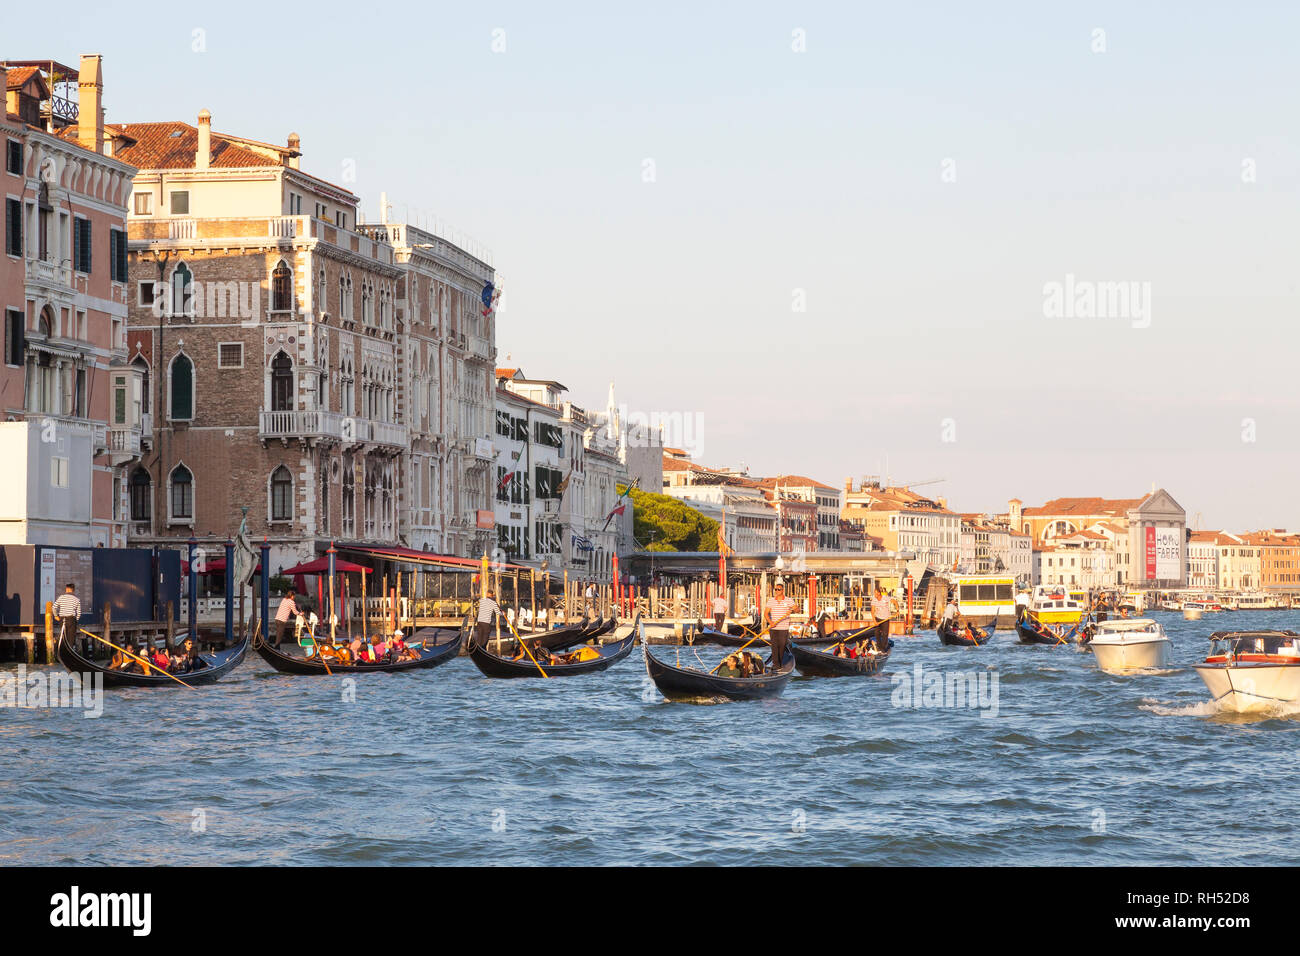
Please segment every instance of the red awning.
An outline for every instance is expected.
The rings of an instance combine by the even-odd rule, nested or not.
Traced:
[[[327,556],[323,556],[281,572],[286,576],[303,575],[329,575],[329,561]],[[371,573],[372,569],[341,559],[335,558],[335,573]]]

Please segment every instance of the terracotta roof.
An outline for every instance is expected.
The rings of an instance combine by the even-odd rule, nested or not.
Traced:
[[[34,66],[23,66],[8,68],[6,79],[6,90],[16,90],[22,88],[34,75],[39,79],[42,89],[48,92],[48,87],[40,73],[39,68]]]
[[[758,484],[764,488],[774,487],[778,484],[797,487],[815,487],[835,491],[840,490],[834,487],[804,476],[794,475],[779,475],[774,477],[759,479]]]
[[[1050,500],[1041,506],[1025,508],[1022,513],[1027,516],[1089,515],[1106,514],[1125,514],[1145,501],[1145,497],[1137,499],[1106,499],[1099,497],[1066,497]]]
[[[198,135],[197,127],[181,122],[156,122],[150,123],[112,124],[111,129],[125,138],[116,151],[119,158],[142,169],[195,169]],[[241,145],[229,138],[214,131],[211,135],[211,168],[239,168],[274,167],[282,164],[270,157]],[[75,128],[69,127],[60,134],[67,138],[69,129],[75,139]],[[289,154],[288,147],[272,147]]]
[[[505,378],[512,379],[518,374],[520,370],[516,368],[497,368],[495,371],[495,375],[497,379]]]

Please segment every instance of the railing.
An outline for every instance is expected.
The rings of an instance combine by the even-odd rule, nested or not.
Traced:
[[[70,261],[66,260],[58,261],[35,258],[27,260],[27,270],[28,278],[41,282],[67,287],[72,287],[72,271]]]
[[[298,234],[299,217],[290,216],[272,218],[268,220],[268,238],[290,239],[296,238]]]
[[[141,432],[139,428],[123,426],[109,426],[107,433],[107,445],[110,452],[124,453],[134,456],[139,456],[141,449]]]
[[[196,220],[192,218],[168,219],[168,239],[193,239],[196,235]]]
[[[406,426],[397,424],[376,421],[371,423],[372,429],[372,439],[374,443],[404,448],[409,445],[408,433]]]
[[[339,413],[321,409],[299,410],[260,410],[259,438],[301,438],[324,437],[337,439],[343,437],[342,417]]]

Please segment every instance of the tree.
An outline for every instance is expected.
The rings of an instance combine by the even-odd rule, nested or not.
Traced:
[[[717,550],[718,523],[680,500],[669,496],[633,488],[629,497],[633,507],[633,533],[636,540],[645,544],[646,550],[661,552],[692,552]]]

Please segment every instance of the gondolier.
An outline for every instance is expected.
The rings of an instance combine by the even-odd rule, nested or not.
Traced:
[[[784,585],[779,582],[774,585],[772,599],[764,610],[764,614],[769,630],[769,637],[772,650],[771,665],[774,669],[780,667],[789,645],[790,619],[795,607],[794,601],[785,595]]]
[[[65,592],[53,603],[53,613],[58,621],[61,638],[73,639],[77,636],[79,620],[82,612],[81,602],[75,593],[75,585],[70,582],[65,585]]]
[[[871,611],[875,623],[892,620],[893,614],[893,606],[891,600],[883,594],[883,590],[877,583],[871,603]],[[889,636],[889,628],[886,627],[882,636],[877,639],[877,648],[882,651],[888,648]]]
[[[489,587],[485,596],[479,602],[476,623],[476,640],[481,645],[485,645],[488,641],[490,635],[491,625],[495,616],[500,614],[500,608],[494,597],[494,591]]]
[[[724,591],[719,591],[712,601],[712,609],[715,626],[717,630],[721,631],[724,627],[727,610],[727,599]]]
[[[278,607],[275,620],[276,624],[275,646],[281,646],[291,616],[295,615],[301,618],[302,612],[296,603],[295,592],[291,587],[286,593]]]
[[[942,626],[950,628],[954,626],[959,615],[957,597],[951,597],[942,617]]]

